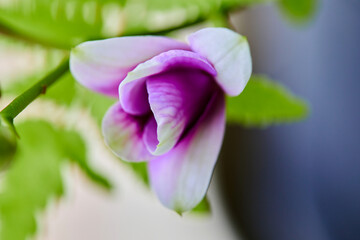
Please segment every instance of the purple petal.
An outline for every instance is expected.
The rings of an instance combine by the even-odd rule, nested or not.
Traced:
[[[148,94],[146,88],[146,78],[142,78],[137,81],[133,81],[128,83],[124,89],[120,94],[121,94],[119,97],[121,105],[126,112],[133,115],[144,115],[150,112],[150,107],[148,101]]]
[[[251,76],[252,68],[251,56],[249,46],[246,38],[237,33],[225,28],[206,28],[192,34],[187,38],[192,49],[192,50],[207,58],[214,66],[218,74],[216,78],[218,83],[228,95],[233,96],[239,95],[242,92]]]
[[[219,152],[221,147],[225,125],[225,105],[223,93],[220,93],[214,96],[206,109],[204,114],[194,127],[176,147],[169,152],[150,161],[148,164],[151,186],[158,196],[160,200],[165,206],[178,212],[182,212],[190,210],[196,206],[202,199],[206,193]]]
[[[157,127],[156,132],[153,132],[157,141],[152,141],[155,145],[147,144],[152,147],[147,149],[154,155],[161,155],[172,149],[181,137],[186,128],[199,118],[203,112],[215,89],[216,85],[211,76],[201,71],[192,69],[175,69],[164,73],[155,75],[148,78],[146,83],[149,96],[149,101],[151,109],[155,118]]]
[[[144,104],[144,99],[147,99],[147,96],[144,84],[147,78],[147,77],[175,68],[185,68],[198,69],[206,72],[214,76],[216,75],[216,71],[207,60],[198,54],[189,51],[179,50],[171,50],[166,52],[162,53],[147,61],[138,65],[135,69],[128,73],[127,77],[121,83],[119,87],[119,98],[123,108],[127,112],[134,115],[141,115],[146,114],[149,110],[148,105]]]
[[[116,155],[123,159],[123,160],[137,162],[150,160],[152,156],[147,149],[142,139],[144,127],[147,121],[147,117],[136,117],[128,114],[123,111],[119,103],[116,103],[108,110],[103,119],[102,126],[102,130],[104,138],[106,143]]]
[[[156,146],[157,146],[159,142],[157,138],[157,125],[156,121],[154,117],[151,117],[145,127],[144,131],[144,135],[143,140],[149,152],[153,152],[156,150]]]
[[[118,87],[120,83],[126,76],[128,72],[135,68],[135,66],[159,54],[159,53],[173,49],[189,49],[188,45],[165,37],[145,36],[141,37],[124,37],[102,40],[85,42],[79,45],[71,51],[70,62],[70,68],[72,73],[76,80],[86,87],[97,92],[118,98]]]

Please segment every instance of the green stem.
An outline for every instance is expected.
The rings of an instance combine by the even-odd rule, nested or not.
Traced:
[[[0,116],[2,120],[6,120],[12,124],[13,119],[29,105],[33,101],[40,95],[45,93],[47,88],[51,86],[55,82],[64,74],[69,70],[69,60],[68,58],[62,62],[59,66],[30,88],[17,97],[6,107],[0,112]]]

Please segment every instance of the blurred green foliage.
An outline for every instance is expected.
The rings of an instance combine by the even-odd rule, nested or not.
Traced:
[[[78,43],[87,39],[94,39],[102,36],[109,37],[103,28],[106,12],[109,7],[114,7],[121,8],[123,4],[123,0],[51,0],[24,0],[20,1],[3,1],[0,8],[0,20],[6,30],[12,32],[20,33],[21,37],[26,38],[45,45],[68,49]],[[110,6],[107,8],[104,6]]]
[[[129,166],[139,178],[145,185],[145,186],[150,187],[149,182],[149,178],[147,170],[147,163],[145,162],[140,162],[134,163],[128,162],[124,162],[124,164]]]
[[[86,151],[84,143],[80,136],[74,132],[62,129],[55,128],[47,122],[41,121],[28,121],[16,126],[21,133],[21,139],[18,143],[18,149],[14,157],[12,167],[4,174],[2,181],[2,187],[0,193],[0,220],[1,224],[0,233],[0,239],[13,240],[22,240],[34,234],[36,230],[36,217],[39,212],[44,209],[51,199],[55,200],[64,194],[63,175],[61,171],[69,161],[79,164],[88,176],[97,183],[109,189],[111,184],[103,177],[90,168],[86,160]]]
[[[279,84],[274,82],[263,76],[254,75],[250,80],[243,92],[243,93],[236,97],[227,97],[226,112],[227,110],[227,121],[231,123],[241,124],[245,126],[260,127],[272,124],[294,121],[302,119],[306,117],[308,113],[308,108],[306,103],[301,99],[296,97],[287,91],[284,87]]]
[[[51,0],[23,0],[21,1],[6,1],[0,4],[0,28],[3,32],[18,36],[20,38],[59,48],[68,49],[86,40],[128,35],[154,34],[183,26],[205,20],[215,14],[224,13],[234,8],[247,6],[251,4],[273,1],[273,0],[161,0]]]
[[[280,8],[280,9],[286,17],[290,20],[295,23],[305,23],[309,21],[315,14],[319,3],[318,0],[280,0],[278,4]]]

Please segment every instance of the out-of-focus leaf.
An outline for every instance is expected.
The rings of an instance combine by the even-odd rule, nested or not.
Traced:
[[[68,72],[52,86],[46,92],[43,96],[45,98],[50,99],[54,101],[59,104],[63,104],[68,106],[72,104],[77,92],[76,84],[70,72]]]
[[[69,48],[87,39],[99,38],[100,36],[109,37],[104,26],[110,22],[105,23],[105,19],[107,14],[111,13],[111,9],[120,8],[123,4],[123,0],[55,0],[51,1],[47,0],[23,0],[21,1],[2,1],[0,7],[0,20],[4,26],[3,28],[8,27],[5,31],[13,31],[17,32],[31,40],[42,43],[46,45],[55,46],[61,48]],[[121,19],[115,19],[113,25],[119,24],[115,21],[121,21]]]
[[[36,215],[39,211],[44,209],[51,199],[56,199],[64,194],[61,169],[69,159],[79,162],[85,162],[85,150],[84,145],[80,137],[74,132],[57,129],[48,123],[43,121],[29,121],[16,126],[21,134],[21,138],[18,142],[18,146],[12,166],[4,175],[2,181],[2,187],[0,191],[0,239],[13,240],[22,240],[32,236],[36,231]],[[102,180],[92,178],[98,182],[107,186]]]
[[[91,180],[98,184],[107,189],[111,189],[111,185],[109,181],[89,166],[86,156],[87,156],[85,143],[82,139],[76,132],[66,131],[62,131],[57,133],[59,135],[58,139],[63,147],[66,156],[70,160],[77,164],[87,175]]]
[[[279,84],[272,81],[262,76],[253,76],[250,80],[245,89],[238,97],[227,97],[227,121],[231,123],[236,123],[248,126],[264,126],[276,123],[287,122],[299,120],[307,116],[308,110],[307,104],[302,100],[292,95],[283,87]]]
[[[176,0],[129,0],[125,6],[125,11],[127,18],[127,22],[124,33],[128,35],[157,32],[170,30],[188,25],[211,18],[215,15],[226,12],[232,9],[261,3],[275,1],[273,0],[184,0],[180,1]]]
[[[4,170],[12,161],[14,157],[16,149],[16,134],[10,129],[5,125],[3,123],[0,118],[0,172]]]
[[[296,23],[303,23],[308,21],[313,17],[316,12],[318,4],[318,0],[279,0],[278,4],[280,9],[286,17],[287,17],[292,21]]]
[[[38,72],[27,76],[20,77],[19,79],[14,79],[13,83],[8,84],[3,90],[4,95],[18,95],[20,94],[26,90],[44,76],[47,73]]]
[[[211,213],[211,206],[206,196],[205,196],[201,202],[193,209],[192,208],[191,213],[196,214],[207,214]]]
[[[49,198],[58,197],[63,194],[63,189],[60,170],[63,158],[64,157],[56,138],[56,132],[50,125],[38,123],[28,123],[17,126],[22,134],[22,136],[13,166],[6,174],[6,179],[4,179],[4,186],[0,194],[0,218],[1,222],[0,239],[18,240],[22,240],[35,233],[36,227],[35,212],[40,209],[44,209]]]
[[[77,91],[76,92],[76,102],[89,109],[92,116],[97,122],[100,127],[102,120],[102,119],[109,107],[114,104],[117,100],[118,99],[110,98],[108,97],[94,92],[89,90],[78,84],[76,84]]]
[[[44,0],[23,0],[21,1],[6,1],[0,5],[0,29],[2,24],[3,31],[7,31],[13,35],[17,34],[22,38],[41,43],[45,45],[68,49],[86,40],[104,38],[125,35],[139,35],[155,33],[169,30],[204,20],[208,18],[213,14],[231,9],[231,8],[245,6],[251,4],[266,2],[272,0],[158,0],[127,0],[126,2],[122,0],[56,0],[52,1]]]
[[[124,162],[125,164],[126,165],[130,167],[133,170],[137,177],[139,177],[146,186],[149,187],[149,179],[147,169],[147,163],[145,162],[131,163],[133,162]]]

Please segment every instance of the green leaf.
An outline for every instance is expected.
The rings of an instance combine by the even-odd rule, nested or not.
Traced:
[[[82,140],[76,133],[55,128],[47,122],[41,121],[29,121],[18,125],[17,127],[21,136],[12,166],[5,174],[2,179],[2,187],[0,191],[0,220],[1,224],[0,233],[0,239],[13,240],[23,240],[34,235],[37,229],[36,222],[36,215],[45,208],[51,199],[55,199],[61,197],[64,193],[61,168],[71,159],[75,162],[80,162],[84,165],[86,151]],[[93,179],[105,186],[102,176],[101,179]]]
[[[127,23],[124,33],[128,35],[150,33],[165,31],[203,21],[207,20],[209,18],[222,12],[226,12],[237,7],[242,7],[253,4],[271,1],[272,0],[180,0],[135,0],[127,2],[125,10],[127,17]]]
[[[272,81],[262,76],[252,76],[243,93],[236,97],[227,97],[227,102],[226,106],[227,114],[227,121],[231,123],[236,123],[248,126],[264,126],[276,123],[295,121],[305,118],[308,113],[308,108],[305,102],[289,93],[286,89],[279,84]]]
[[[0,20],[6,32],[10,32],[10,34],[19,33],[21,38],[25,37],[25,39],[41,43],[45,45],[68,49],[77,44],[88,39],[93,39],[101,37],[110,37],[105,24],[109,25],[111,20],[105,21],[106,16],[112,9],[119,8],[123,5],[123,0],[58,0],[54,1],[44,0],[23,0],[21,1],[7,1],[0,6]],[[112,25],[119,24],[116,22],[122,19],[113,19]]]
[[[101,175],[92,169],[88,163],[86,156],[87,156],[85,143],[82,139],[76,132],[66,131],[58,132],[58,139],[64,150],[64,152],[68,159],[72,161],[78,165],[86,174],[91,180],[103,187],[107,189],[111,189],[112,187],[109,181]]]
[[[282,13],[288,18],[295,23],[303,23],[308,21],[315,15],[317,8],[318,4],[318,0],[279,0],[278,5]]]
[[[52,100],[56,103],[58,104],[62,104],[68,106],[72,104],[77,92],[75,80],[73,78],[70,72],[68,72],[63,76],[50,88],[49,88],[43,96],[44,98]]]

